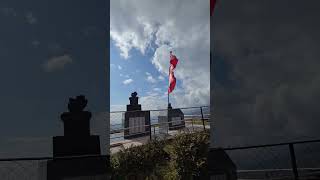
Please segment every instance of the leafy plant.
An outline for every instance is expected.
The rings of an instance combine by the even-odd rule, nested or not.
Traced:
[[[183,133],[175,136],[174,138],[165,140],[153,140],[144,145],[132,147],[127,149],[123,149],[119,152],[111,156],[111,165],[114,179],[124,179],[124,177],[130,177],[130,175],[134,175],[138,180],[143,179],[147,180],[156,179],[172,180],[181,179],[185,180],[207,177],[207,157],[209,145],[209,134],[208,130],[203,132],[189,133]]]

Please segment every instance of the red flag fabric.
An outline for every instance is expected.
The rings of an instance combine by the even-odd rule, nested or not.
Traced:
[[[216,0],[210,0],[210,16],[212,16],[216,2]]]
[[[178,62],[178,60],[175,55],[172,54],[172,51],[170,51],[170,65],[174,66],[173,67],[174,70]]]
[[[173,72],[171,72],[169,76],[169,80],[170,84],[169,83],[168,93],[170,93],[174,90],[176,83],[176,79]]]
[[[174,56],[170,50],[170,61],[169,76],[169,84],[168,93],[170,93],[174,90],[176,83],[176,78],[175,78],[173,70],[175,69],[178,62],[178,60],[175,55]]]

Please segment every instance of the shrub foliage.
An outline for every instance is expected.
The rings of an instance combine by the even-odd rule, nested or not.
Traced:
[[[209,131],[202,131],[204,132],[188,133],[183,133],[175,136],[174,138],[166,140],[153,140],[144,145],[132,147],[127,149],[123,149],[119,152],[111,156],[111,164],[113,176],[113,179],[144,179],[148,180],[153,179],[162,179],[166,180],[177,179],[202,179],[207,177],[207,158],[209,147]]]

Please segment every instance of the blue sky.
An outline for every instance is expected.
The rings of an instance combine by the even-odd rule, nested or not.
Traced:
[[[160,93],[164,94],[166,90],[168,82],[166,77],[163,76],[158,72],[152,64],[150,60],[152,57],[154,52],[150,49],[144,55],[135,49],[131,50],[131,56],[128,60],[120,56],[120,51],[111,40],[110,47],[110,64],[111,62],[110,71],[110,99],[111,105],[123,105],[128,104],[129,100],[128,99],[132,92],[137,91],[139,96],[143,96],[148,95],[148,92],[154,91],[154,88],[160,88]],[[154,80],[154,83],[147,80],[147,73],[151,73],[150,74]],[[129,84],[125,84],[124,81],[129,80],[130,79],[133,81]],[[159,76],[165,78],[160,81]]]
[[[173,107],[185,107],[205,105],[209,105],[210,87],[210,55],[209,50],[210,44],[209,39],[210,35],[209,18],[209,2],[200,0],[194,1],[189,0],[184,2],[182,7],[179,1],[164,0],[164,1],[147,0],[137,1],[111,0],[110,26],[111,78],[110,90],[111,96],[111,110],[125,110],[125,106],[129,101],[128,99],[133,91],[137,91],[140,98],[140,103],[144,109],[158,109],[167,107],[167,101],[168,73],[170,54],[171,49],[179,60],[175,73],[177,83],[173,93],[170,94],[170,102]],[[160,75],[163,79],[158,79]],[[198,10],[194,11],[195,6]],[[176,8],[180,8],[178,12]]]
[[[149,48],[144,55],[139,51],[133,48],[130,52],[130,59],[125,59],[120,56],[120,50],[115,46],[113,41],[110,41],[110,94],[110,98],[111,110],[126,110],[124,109],[114,108],[114,105],[125,105],[129,103],[129,98],[132,92],[136,91],[140,97],[155,95],[160,97],[165,95],[167,91],[168,85],[168,77],[158,71],[152,63],[151,60],[155,51]],[[177,82],[175,90],[179,90],[180,86],[180,80],[177,80]],[[169,64],[169,58],[168,61],[168,66]],[[127,81],[128,83],[124,83]]]

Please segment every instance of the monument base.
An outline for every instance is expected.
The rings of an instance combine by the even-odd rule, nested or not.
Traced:
[[[99,136],[92,135],[90,136],[82,136],[75,138],[71,136],[59,136],[53,137],[53,156],[55,157],[68,156],[91,155],[97,155],[101,154],[100,151],[100,143]]]
[[[223,149],[219,148],[215,149],[216,148],[210,148],[209,152],[208,161],[208,169],[210,177],[210,179],[218,179],[233,180],[237,180],[237,175],[236,166],[230,158],[229,156]]]
[[[109,162],[109,157],[93,157],[62,159],[54,159],[47,162],[47,180],[54,180],[79,179],[93,179],[91,178],[98,179],[110,179],[111,172],[108,166]]]

